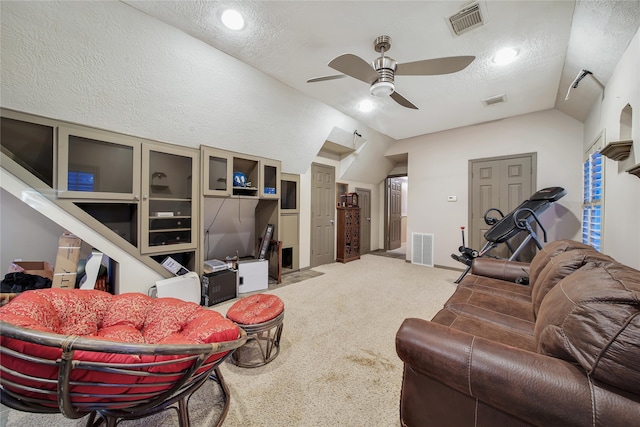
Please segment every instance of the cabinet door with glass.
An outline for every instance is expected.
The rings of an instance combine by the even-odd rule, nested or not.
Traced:
[[[198,151],[186,148],[174,148],[144,143],[142,151],[142,219],[141,230],[142,238],[141,253],[148,253],[173,252],[195,248],[197,244],[196,232],[198,228],[198,198],[193,196],[198,195]]]
[[[140,152],[141,142],[132,137],[94,130],[59,127],[58,132],[59,147],[58,154],[58,178],[57,183],[58,197],[67,198],[117,200],[138,200],[140,187]]]
[[[209,196],[216,196],[227,197],[232,194],[232,185],[233,153],[226,151],[209,147],[201,146],[201,152],[203,171],[203,194]]]
[[[280,196],[280,168],[281,162],[279,161],[268,159],[261,159],[260,164],[261,169],[260,192],[260,198],[269,199],[278,199]]]

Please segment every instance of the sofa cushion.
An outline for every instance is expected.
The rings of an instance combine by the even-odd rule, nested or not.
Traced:
[[[197,310],[203,308],[197,304],[173,298],[166,297],[164,298],[153,299],[144,324],[143,334],[146,342],[152,344],[158,343],[164,338],[173,333],[180,333]]]
[[[530,351],[535,351],[536,345],[534,338],[534,323],[530,320],[523,319],[469,304],[446,307],[439,311],[430,321],[477,336],[508,345]]]
[[[88,290],[80,292],[71,292],[67,289],[57,288],[50,288],[37,291],[51,303],[57,312],[60,324],[57,333],[65,335],[79,335],[79,336],[95,334],[101,327],[101,321],[108,308],[112,295],[106,292],[95,290]]]
[[[530,286],[523,285],[507,281],[475,274],[469,274],[464,277],[462,281],[458,285],[458,289],[468,289],[493,295],[497,297],[505,298],[530,303],[531,299],[531,290]]]
[[[578,364],[593,378],[613,386],[636,393],[640,393],[640,339],[640,271],[618,264],[608,264],[604,265],[586,264],[557,284],[542,301],[535,327],[535,339],[540,353],[559,358]]]
[[[529,271],[529,275],[530,283],[532,284],[537,280],[540,273],[548,263],[550,259],[565,252],[580,249],[596,252],[593,248],[582,243],[571,240],[557,240],[550,243],[544,247],[535,255],[530,264]]]
[[[537,277],[535,282],[531,286],[531,300],[533,307],[533,316],[537,316],[540,305],[547,294],[558,282],[586,264],[601,265],[615,263],[615,260],[611,257],[590,249],[585,250],[577,249],[557,254],[556,256],[550,258],[547,264],[540,272]]]
[[[118,325],[123,325],[130,326],[138,330],[142,330],[153,300],[151,297],[141,293],[124,293],[112,297],[110,305],[102,321],[102,327],[105,328]]]

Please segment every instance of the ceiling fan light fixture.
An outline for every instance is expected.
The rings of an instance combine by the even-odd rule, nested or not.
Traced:
[[[509,47],[498,50],[492,59],[495,64],[500,65],[506,65],[514,61],[520,52],[516,49]]]
[[[360,111],[363,112],[368,112],[374,109],[374,103],[370,99],[366,99],[361,101],[358,105]]]
[[[241,30],[244,26],[244,19],[242,15],[237,11],[233,9],[227,9],[221,14],[221,19],[224,25],[228,28],[232,30]]]
[[[377,97],[382,97],[391,95],[394,91],[394,85],[392,82],[384,81],[379,81],[372,84],[370,88],[370,94]]]

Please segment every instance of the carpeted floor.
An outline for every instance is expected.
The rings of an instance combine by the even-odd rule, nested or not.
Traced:
[[[455,289],[453,282],[460,273],[455,271],[417,266],[398,259],[366,255],[359,260],[345,264],[334,263],[314,268],[321,275],[266,291],[279,296],[285,302],[285,316],[280,355],[268,365],[254,369],[239,368],[226,361],[220,369],[231,391],[231,405],[224,426],[234,427],[259,426],[364,426],[399,426],[399,399],[403,365],[395,353],[395,332],[406,317],[432,318]],[[220,407],[215,384],[209,382],[192,397],[189,406],[192,427],[209,426],[216,420]],[[6,426],[48,427],[53,426],[84,426],[84,420],[68,420],[58,415],[37,415],[6,411]],[[177,425],[177,418],[172,411],[141,420],[122,422],[122,426],[156,426]],[[233,300],[211,308],[225,314]]]

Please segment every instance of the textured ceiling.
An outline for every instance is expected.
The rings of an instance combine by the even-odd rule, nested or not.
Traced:
[[[400,139],[556,107],[579,120],[584,121],[592,103],[601,93],[601,87],[589,76],[571,94],[569,101],[564,100],[568,87],[583,67],[589,70],[605,85],[615,65],[640,24],[640,1],[480,1],[484,25],[457,37],[448,25],[448,18],[467,3],[456,1],[339,1],[124,1],[129,5],[177,28],[279,80],[287,85],[340,111],[395,139]],[[308,84],[308,78],[337,74],[327,64],[332,58],[345,53],[352,53],[372,62],[379,54],[373,50],[373,40],[379,35],[388,35],[393,38],[389,55],[400,63],[447,56],[472,55],[477,57],[469,67],[455,74],[435,76],[396,76],[396,90],[420,108],[416,111],[404,108],[387,98],[370,97],[367,84],[351,78]],[[231,32],[218,21],[222,11],[231,5],[245,16],[247,26],[239,32]],[[502,46],[513,46],[521,52],[515,63],[498,67],[491,60],[493,53]],[[375,101],[375,109],[367,114],[358,110],[359,101],[367,98]],[[485,107],[482,99],[505,94],[507,102]]]

